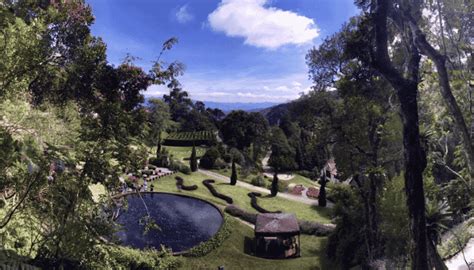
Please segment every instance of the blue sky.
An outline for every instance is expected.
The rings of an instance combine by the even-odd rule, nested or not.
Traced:
[[[196,100],[224,102],[284,102],[298,97],[299,93],[308,90],[311,84],[308,78],[304,56],[310,48],[319,44],[326,37],[339,30],[342,24],[358,12],[351,0],[85,0],[93,9],[95,20],[92,30],[94,35],[102,37],[107,44],[108,60],[113,64],[118,65],[127,53],[139,58],[135,63],[148,70],[158,55],[163,42],[171,37],[177,37],[180,42],[163,56],[163,60],[170,62],[177,60],[185,64],[187,70],[180,80],[185,90]],[[168,89],[152,85],[145,94],[149,96],[162,96]]]

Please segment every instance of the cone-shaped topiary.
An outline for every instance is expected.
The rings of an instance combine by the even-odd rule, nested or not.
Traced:
[[[275,172],[274,175],[271,185],[271,196],[276,196],[278,192],[278,179],[277,172]]]
[[[190,167],[192,172],[193,172],[197,171],[198,167],[197,162],[196,151],[195,146],[193,143],[192,154],[191,152],[190,163]]]
[[[318,198],[318,202],[319,206],[324,207],[326,207],[327,203],[326,198],[326,192],[325,187],[327,182],[326,175],[324,174],[322,174],[320,181],[320,190]]]
[[[230,180],[230,184],[232,185],[236,185],[237,181],[237,176],[236,165],[234,160],[232,160],[232,172]]]

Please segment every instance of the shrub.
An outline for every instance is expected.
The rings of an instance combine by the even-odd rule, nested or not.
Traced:
[[[211,147],[211,148],[207,150],[205,154],[201,157],[199,166],[200,165],[203,168],[208,169],[213,169],[216,161],[220,156],[219,152],[216,147]]]
[[[300,228],[300,232],[304,234],[319,236],[327,236],[331,234],[335,229],[336,226],[333,224],[323,224],[311,221],[302,220],[298,220],[298,223]]]
[[[180,172],[188,175],[191,174],[191,170],[190,167],[178,161],[173,160],[169,166],[169,169],[173,171],[178,171]]]
[[[281,213],[281,211],[270,211],[263,208],[258,205],[257,201],[257,197],[259,197],[262,195],[259,193],[255,192],[252,192],[248,193],[248,195],[251,199],[251,206],[259,212],[262,213]]]
[[[230,179],[230,184],[232,185],[236,185],[237,181],[237,177],[236,166],[235,161],[232,161],[232,171]]]
[[[189,186],[184,185],[184,179],[178,176],[175,177],[176,181],[176,184],[179,190],[180,189],[188,191],[193,191],[197,189],[198,189],[198,187],[197,185],[193,185]]]
[[[228,203],[231,204],[233,203],[233,199],[230,197],[220,193],[216,191],[214,187],[211,185],[216,181],[209,179],[207,179],[202,182],[209,190],[212,194],[212,195],[216,197],[224,200]]]
[[[237,217],[243,220],[252,224],[255,224],[256,222],[256,218],[257,214],[248,212],[234,205],[229,205],[223,210],[227,213],[235,217]]]
[[[223,169],[225,169],[227,167],[227,163],[222,159],[221,158],[217,158],[214,163],[214,168]]]
[[[223,223],[219,231],[215,235],[205,242],[203,242],[196,246],[190,249],[184,256],[195,257],[200,257],[205,255],[222,245],[222,244],[230,235],[234,226],[234,221],[226,215],[224,213],[224,218]]]
[[[251,184],[255,186],[263,187],[267,187],[266,181],[263,176],[259,174],[255,177],[251,179]]]
[[[193,172],[197,171],[198,167],[197,169],[197,164],[196,149],[194,145],[193,144],[192,152],[190,158],[190,168],[192,172]]]

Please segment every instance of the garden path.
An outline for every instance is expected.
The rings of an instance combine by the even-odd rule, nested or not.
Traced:
[[[309,205],[318,205],[318,201],[313,199],[310,199],[306,197],[298,196],[280,192],[276,195],[279,197],[294,201],[295,201]],[[255,186],[241,181],[237,181],[237,186],[238,186],[257,192],[264,194],[270,194],[269,190],[265,188]],[[230,178],[226,176],[225,176],[211,171],[200,169],[198,171],[216,180],[218,180],[222,182],[230,182]],[[333,207],[333,204],[331,202],[327,202],[327,206],[329,207]]]

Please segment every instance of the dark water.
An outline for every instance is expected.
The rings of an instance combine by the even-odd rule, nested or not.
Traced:
[[[156,224],[161,228],[161,231],[153,230],[149,231],[146,235],[143,235],[144,225],[139,224],[139,219],[146,215],[146,211],[142,201],[137,194],[127,195],[128,203],[128,210],[121,213],[118,219],[118,223],[123,225],[123,230],[117,233],[117,235],[124,245],[131,246],[135,248],[155,247],[156,249],[160,249],[160,244],[172,248],[173,252],[178,252],[187,250],[201,242],[206,241],[218,231],[222,223],[223,219],[219,211],[210,204],[200,200],[176,195],[159,193],[142,193],[142,196],[150,212],[151,217],[155,220]]]

